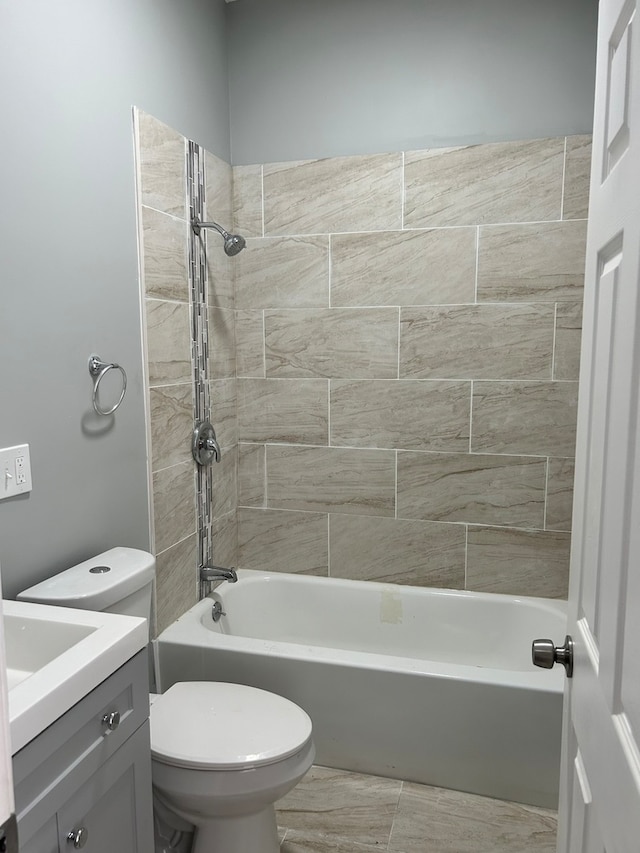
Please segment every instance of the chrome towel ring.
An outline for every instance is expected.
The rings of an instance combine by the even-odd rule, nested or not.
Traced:
[[[118,409],[124,398],[127,386],[127,377],[124,369],[120,364],[102,362],[99,356],[93,354],[89,357],[88,366],[89,372],[94,379],[94,384],[92,396],[92,402],[94,410],[98,415],[105,416],[111,415]],[[97,398],[99,386],[102,379],[108,371],[115,368],[119,370],[122,375],[122,389],[118,401],[109,409],[105,410],[100,407]]]

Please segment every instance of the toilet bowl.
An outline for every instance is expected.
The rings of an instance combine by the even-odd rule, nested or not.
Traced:
[[[153,791],[168,811],[195,827],[194,853],[279,853],[274,803],[291,790],[310,768],[314,755],[311,720],[303,710],[288,700],[265,691],[242,685],[212,682],[183,682],[174,684],[165,694],[154,698],[150,712]]]
[[[183,682],[172,685],[164,694],[151,697],[150,725],[151,729],[152,779],[156,809],[156,845],[156,852],[183,850],[176,839],[196,830],[192,853],[279,853],[274,803],[296,785],[312,765],[314,754],[311,718],[300,708],[285,698],[248,686],[216,682]],[[156,569],[153,555],[131,548],[114,548],[67,570],[17,595],[19,600],[150,617],[152,583]]]

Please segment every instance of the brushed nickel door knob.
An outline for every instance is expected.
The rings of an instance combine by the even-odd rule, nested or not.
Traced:
[[[571,678],[573,671],[573,648],[574,644],[571,636],[567,635],[563,646],[555,646],[552,640],[548,639],[538,639],[533,641],[532,646],[532,660],[534,664],[539,667],[551,669],[557,662],[564,666],[567,677]]]

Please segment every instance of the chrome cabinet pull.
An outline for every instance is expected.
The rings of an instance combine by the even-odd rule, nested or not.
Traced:
[[[109,731],[113,731],[117,729],[120,723],[120,714],[117,710],[110,712],[104,714],[101,720],[103,726]]]
[[[69,832],[67,836],[67,843],[72,844],[75,849],[80,849],[84,847],[88,838],[88,830],[84,827],[80,827]]]

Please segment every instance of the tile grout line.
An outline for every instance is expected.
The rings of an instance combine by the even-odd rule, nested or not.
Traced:
[[[426,384],[443,382],[465,384],[471,382],[481,382],[485,384],[548,384],[552,382],[556,384],[578,384],[579,379],[566,379],[532,378],[522,379],[518,378],[502,379],[452,376],[439,376],[435,378],[403,377],[400,381],[404,383]],[[352,375],[330,376],[321,376],[303,374],[296,376],[273,376],[267,377],[271,383],[282,382],[323,382],[329,380],[347,382],[376,383],[381,382],[397,382],[397,377],[375,378]],[[264,376],[238,374],[237,376],[219,376],[208,380],[209,384],[223,382],[235,379],[265,379]],[[188,382],[182,380],[173,382],[151,385],[150,388],[157,389],[186,386]]]
[[[571,530],[562,528],[553,528],[548,531],[540,527],[529,527],[521,525],[511,525],[473,521],[469,522],[455,521],[444,521],[440,519],[425,519],[421,517],[407,516],[400,516],[398,520],[414,522],[427,526],[469,527],[531,533],[543,533],[548,532],[570,534]],[[240,508],[261,512],[267,509],[273,513],[285,513],[291,515],[329,515],[333,514],[345,516],[351,518],[355,517],[369,519],[395,520],[391,515],[360,515],[338,511],[333,507],[326,509],[309,509],[293,508],[277,506],[269,507],[246,504],[239,504]],[[232,510],[215,519],[218,520],[232,514]]]
[[[499,452],[484,449],[472,451],[452,450],[417,450],[412,448],[384,446],[347,444],[333,445],[310,443],[302,443],[289,440],[285,441],[270,439],[266,440],[252,439],[243,439],[238,442],[243,445],[258,446],[263,444],[281,448],[308,449],[371,451],[383,453],[412,453],[427,457],[444,455],[451,456],[487,456],[500,458],[505,457],[512,457],[528,459],[541,460],[548,458],[548,454],[544,453],[518,452]],[[552,458],[573,460],[576,456],[564,454],[554,454]],[[440,523],[460,523],[443,521]],[[227,445],[228,449],[233,445]],[[184,463],[174,463],[178,465]]]
[[[400,780],[400,786],[397,800],[393,817],[389,831],[386,848],[387,853],[389,851],[394,828],[396,819],[398,815],[400,802],[403,792],[405,782],[402,780]]]
[[[558,218],[535,220],[509,220],[498,222],[491,222],[483,223],[479,226],[472,224],[448,225],[431,225],[420,227],[406,226],[402,228],[393,228],[355,229],[340,231],[317,230],[313,231],[285,231],[264,235],[264,239],[273,241],[288,238],[300,238],[338,236],[368,235],[385,233],[420,232],[462,230],[469,230],[481,227],[489,228],[506,227],[517,227],[533,225],[565,224],[579,222],[588,222],[588,217],[578,217],[571,219],[562,219]]]

